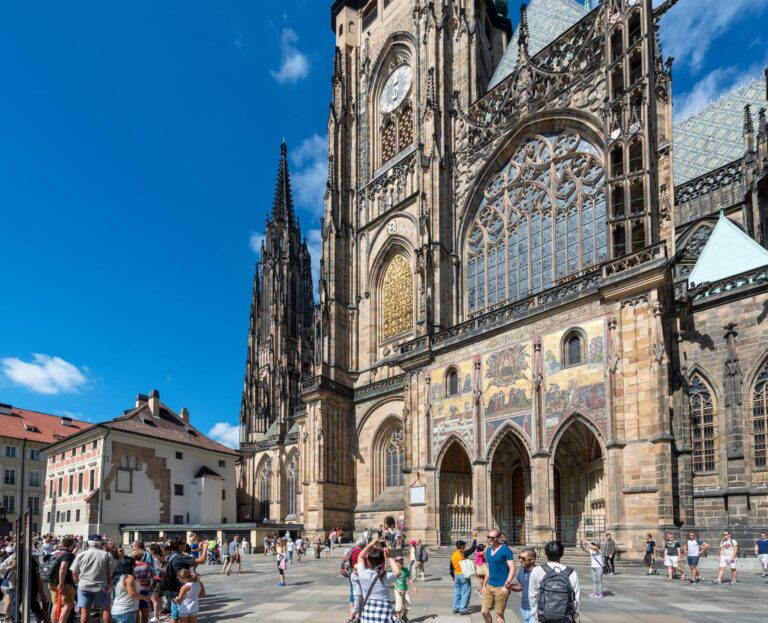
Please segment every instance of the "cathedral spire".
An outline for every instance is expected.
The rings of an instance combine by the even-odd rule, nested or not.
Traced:
[[[520,7],[520,22],[518,30],[518,44],[519,48],[518,59],[518,66],[524,61],[528,60],[528,43],[529,34],[527,14],[527,7],[525,3],[522,3]]]
[[[294,219],[293,204],[290,183],[290,179],[287,160],[287,146],[284,140],[281,144],[281,155],[278,170],[275,191],[273,202],[272,217],[273,222],[292,225]]]

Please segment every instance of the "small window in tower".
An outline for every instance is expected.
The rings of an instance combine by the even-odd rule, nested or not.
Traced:
[[[382,163],[386,163],[397,154],[397,140],[395,123],[392,117],[388,117],[384,122],[381,137],[381,143]]]
[[[618,59],[623,53],[623,32],[621,28],[617,28],[614,32],[611,37],[611,60],[614,61]]]
[[[623,95],[624,91],[624,84],[623,65],[618,65],[613,71],[611,75],[612,93],[613,99],[618,99]]]
[[[446,396],[456,396],[459,392],[458,384],[459,384],[458,378],[458,374],[456,370],[452,369],[449,372],[446,378]]]
[[[376,20],[378,12],[378,0],[373,0],[366,9],[363,15],[362,25],[363,29],[367,28],[369,26]]]
[[[629,22],[629,45],[632,46],[640,40],[642,36],[642,31],[641,20],[639,12],[636,12],[631,18]]]
[[[637,140],[630,145],[629,158],[630,160],[629,165],[630,173],[638,172],[643,170],[643,158],[642,141]]]
[[[634,84],[642,79],[642,57],[638,50],[638,52],[634,54],[630,60],[629,67],[629,78],[630,84]]]
[[[623,185],[618,185],[612,189],[611,195],[612,203],[612,215],[615,217],[620,217],[625,215],[625,194]]]
[[[622,145],[616,145],[611,152],[611,172],[612,176],[617,177],[622,176],[624,172],[624,165],[623,161],[624,157],[624,151]]]
[[[645,211],[645,207],[644,188],[642,180],[635,180],[630,187],[630,210],[632,214],[638,214]]]
[[[646,243],[645,236],[645,227],[643,221],[638,221],[633,224],[632,229],[632,251],[636,251],[645,247]]]
[[[612,231],[613,237],[613,256],[614,258],[622,256],[626,254],[626,239],[625,230],[623,225],[615,225]]]

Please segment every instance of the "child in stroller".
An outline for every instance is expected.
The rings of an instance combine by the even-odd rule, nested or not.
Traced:
[[[211,565],[215,565],[222,564],[218,543],[215,548],[209,548],[207,551],[206,564]]]

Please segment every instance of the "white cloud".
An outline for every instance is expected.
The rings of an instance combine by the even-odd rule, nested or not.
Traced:
[[[255,253],[260,255],[261,251],[261,245],[265,240],[265,234],[258,232],[251,232],[249,239],[249,248]]]
[[[322,216],[324,212],[324,199],[327,181],[327,138],[314,134],[302,142],[299,147],[291,152],[291,157],[295,170],[291,175],[294,197],[298,205],[311,210],[316,217]]]
[[[309,72],[309,61],[305,54],[300,51],[295,45],[298,41],[298,35],[290,28],[284,28],[282,32],[280,43],[281,53],[281,65],[278,71],[271,70],[271,76],[281,84],[290,83],[295,83],[307,76]]]
[[[320,268],[320,260],[322,256],[322,235],[320,229],[313,229],[308,232],[307,239],[307,244],[311,259],[312,281],[316,301],[319,299],[318,288]]]
[[[76,392],[87,383],[87,368],[83,367],[82,371],[72,364],[58,357],[43,354],[33,353],[33,362],[26,362],[16,358],[4,358],[1,362],[4,375],[11,381],[35,392],[45,394],[56,394],[68,392]]]
[[[768,0],[682,0],[662,19],[661,34],[664,54],[674,56],[677,64],[688,64],[694,72],[701,69],[711,45],[714,40],[728,30],[734,21],[749,16],[756,17],[768,7]],[[654,5],[660,5],[663,0],[654,0]]]
[[[219,422],[214,425],[207,435],[222,444],[231,448],[237,448],[239,445],[239,428],[228,423],[224,422]]]

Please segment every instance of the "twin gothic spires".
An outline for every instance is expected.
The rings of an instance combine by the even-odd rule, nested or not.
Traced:
[[[312,325],[314,306],[311,271],[311,260],[306,241],[302,240],[299,220],[295,217],[287,158],[287,146],[283,141],[274,194],[271,217],[267,217],[264,240],[261,246],[261,261],[257,262],[254,276],[249,329],[246,367],[240,414],[241,443],[253,443],[286,435],[295,411],[301,404],[299,394],[300,381],[309,376],[311,371]]]

